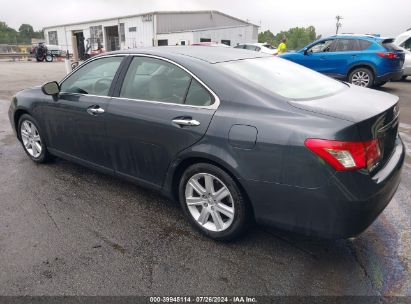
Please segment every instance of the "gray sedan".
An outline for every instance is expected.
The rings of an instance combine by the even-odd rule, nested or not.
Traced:
[[[192,225],[207,236],[219,240],[228,240],[237,237],[255,220],[259,223],[306,234],[332,238],[351,237],[364,231],[386,207],[397,189],[405,152],[398,130],[399,114],[398,97],[342,83],[288,61],[261,53],[228,48],[213,48],[196,46],[151,48],[110,53],[90,59],[62,80],[22,91],[13,97],[9,112],[10,121],[26,153],[34,162],[43,163],[57,156],[159,191],[171,198],[179,201],[185,214]]]

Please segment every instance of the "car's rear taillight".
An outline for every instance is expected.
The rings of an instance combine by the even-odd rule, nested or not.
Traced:
[[[374,167],[381,158],[381,153],[379,148],[378,139],[362,142],[348,142],[319,139],[307,139],[305,142],[305,146],[332,166],[335,170],[340,171],[355,170],[364,168],[368,168],[370,170]]]
[[[396,53],[392,52],[377,52],[376,54],[381,57],[385,58],[392,59],[398,58],[398,55]]]

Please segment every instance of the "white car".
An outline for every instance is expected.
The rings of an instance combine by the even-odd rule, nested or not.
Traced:
[[[394,42],[397,46],[402,47],[405,51],[405,55],[404,70],[403,79],[408,78],[406,77],[411,76],[411,29],[409,29],[409,30],[401,34],[396,38]]]
[[[278,52],[276,48],[267,43],[250,43],[246,44],[240,44],[234,47],[235,48],[245,49],[255,51],[261,52],[273,55],[277,55]]]

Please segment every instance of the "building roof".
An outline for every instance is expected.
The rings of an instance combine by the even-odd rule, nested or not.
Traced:
[[[157,15],[190,14],[201,14],[208,13],[212,15],[214,14],[218,14],[227,18],[229,18],[245,25],[250,25],[257,26],[257,25],[232,16],[226,14],[219,11],[213,10],[198,10],[194,11],[153,11],[139,14],[135,14],[115,17],[106,18],[90,20],[87,20],[80,22],[69,23],[50,26],[43,27],[43,30],[52,28],[68,26],[84,24],[85,23],[94,23],[113,20],[119,19],[136,17],[140,16],[149,15]]]
[[[256,52],[233,48],[218,47],[200,46],[164,46],[160,47],[147,47],[134,49],[122,50],[109,53],[108,54],[148,54],[163,57],[169,59],[173,59],[176,57],[185,57],[204,61],[212,64],[217,63],[240,60],[265,57],[271,57],[273,56],[260,52]],[[107,56],[107,53],[103,54]]]

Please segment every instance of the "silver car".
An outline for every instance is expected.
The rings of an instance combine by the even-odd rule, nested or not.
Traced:
[[[399,46],[403,48],[405,52],[404,73],[402,78],[404,79],[411,75],[411,29],[409,29],[409,30],[401,34],[396,38],[394,43]]]

